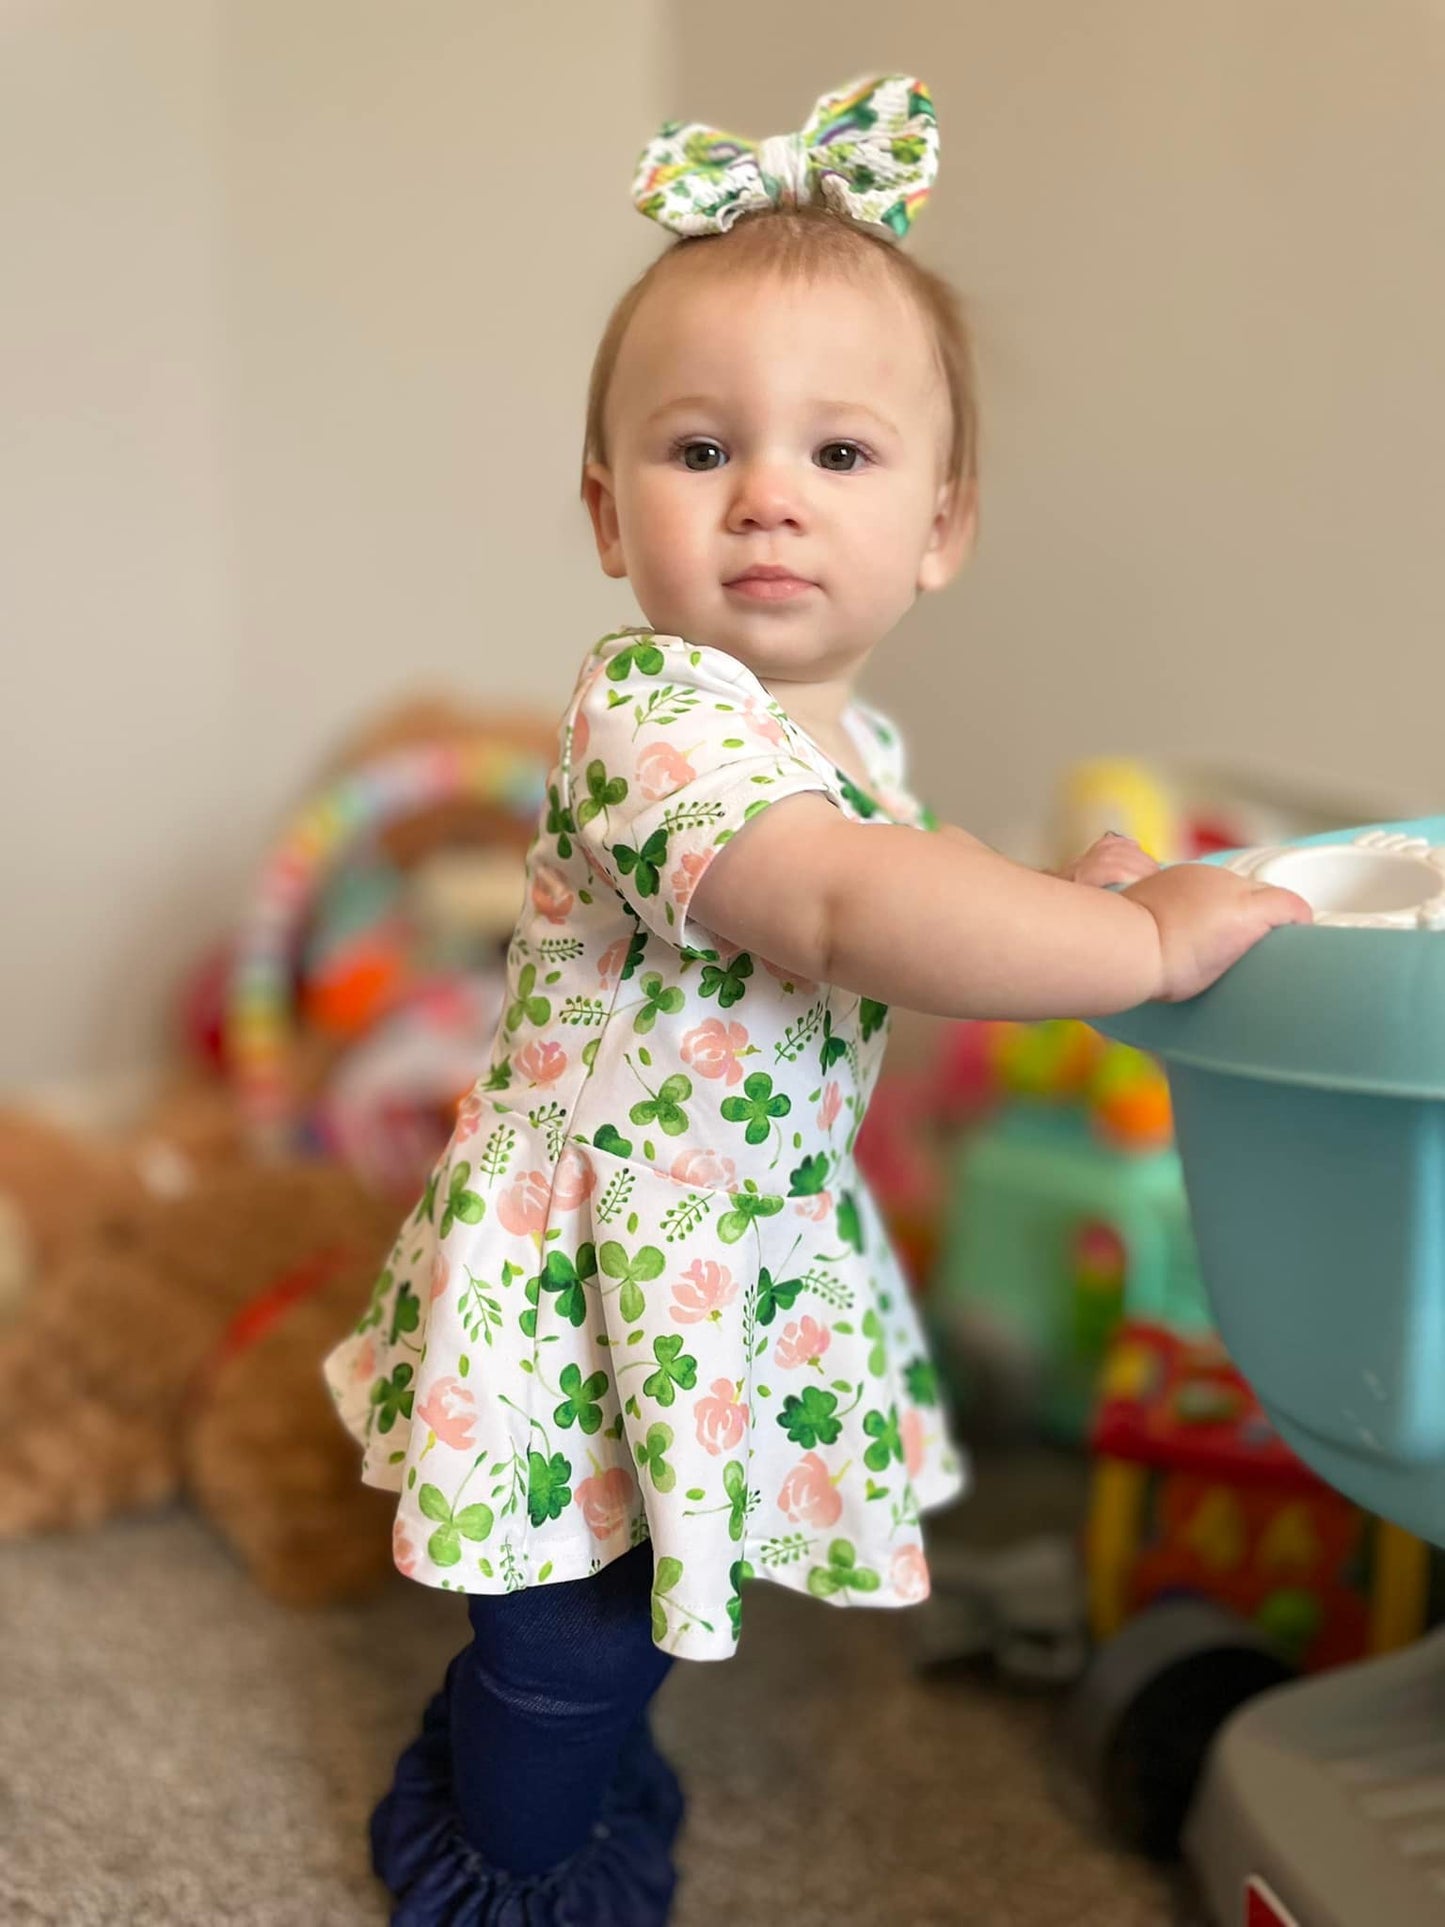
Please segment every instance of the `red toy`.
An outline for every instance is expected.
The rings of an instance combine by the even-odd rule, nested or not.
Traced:
[[[1430,1554],[1420,1541],[1354,1506],[1314,1476],[1278,1438],[1244,1380],[1214,1340],[1183,1337],[1158,1326],[1130,1322],[1121,1328],[1109,1352],[1091,1443],[1095,1461],[1087,1549],[1091,1624],[1096,1638],[1104,1639],[1148,1605],[1178,1596],[1204,1596],[1254,1623],[1303,1669],[1325,1668],[1404,1645],[1425,1630],[1430,1576]]]

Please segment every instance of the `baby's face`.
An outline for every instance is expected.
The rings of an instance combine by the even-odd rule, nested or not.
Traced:
[[[808,281],[753,273],[733,281],[714,271],[682,269],[662,278],[645,296],[621,344],[607,409],[609,463],[589,468],[587,493],[604,570],[628,578],[651,628],[726,650],[763,678],[809,683],[849,675],[924,589],[942,587],[962,561],[968,533],[944,476],[950,423],[946,387],[922,317],[882,271]]]

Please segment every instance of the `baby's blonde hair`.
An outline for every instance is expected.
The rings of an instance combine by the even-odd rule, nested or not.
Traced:
[[[688,262],[738,273],[773,274],[814,279],[830,273],[846,276],[863,264],[881,269],[912,300],[930,332],[948,393],[952,423],[946,474],[962,489],[977,481],[978,417],[976,377],[971,338],[960,298],[944,278],[920,264],[891,241],[822,206],[810,205],[745,215],[724,234],[685,239],[672,245],[625,291],[612,312],[596,352],[589,385],[583,463],[607,461],[605,407],[622,340],[642,300],[654,283]]]

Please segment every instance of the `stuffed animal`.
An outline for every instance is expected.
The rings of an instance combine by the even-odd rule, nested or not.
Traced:
[[[88,1141],[11,1112],[0,1130],[0,1190],[24,1222],[39,1264],[19,1307],[0,1327],[0,1539],[90,1527],[113,1516],[188,1497],[226,1539],[263,1589],[280,1602],[312,1606],[376,1588],[390,1569],[392,1497],[360,1485],[354,1447],[335,1419],[319,1362],[358,1318],[395,1230],[395,1205],[375,1198],[339,1167],[319,1163],[270,1165],[216,1152],[218,1139],[166,1137],[157,1118],[119,1144]]]
[[[100,1140],[80,1140],[57,1124],[17,1108],[0,1109],[0,1322],[17,1312],[41,1276],[53,1270],[67,1254],[116,1214],[132,1207],[142,1188],[132,1159]]]

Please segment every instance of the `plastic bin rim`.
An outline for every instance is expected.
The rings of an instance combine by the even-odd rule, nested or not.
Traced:
[[[1314,1090],[1419,1101],[1445,1100],[1445,931],[1292,926],[1272,933],[1202,996],[1180,1005],[1149,1004],[1093,1023],[1104,1034],[1158,1055],[1170,1066]],[[1299,848],[1349,843],[1370,829],[1420,836],[1445,844],[1445,816],[1346,829],[1300,840]]]

